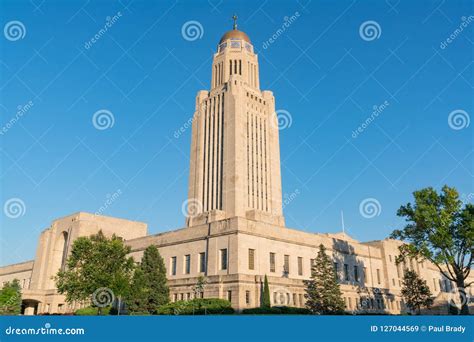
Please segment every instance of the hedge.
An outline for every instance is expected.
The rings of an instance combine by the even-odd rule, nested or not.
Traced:
[[[231,307],[231,303],[227,300],[212,298],[206,299],[198,298],[187,301],[179,301],[171,303],[161,306],[158,310],[158,315],[195,315],[218,314],[233,314],[235,310]]]
[[[309,310],[305,308],[291,307],[283,306],[280,306],[276,307],[261,307],[245,309],[242,312],[242,314],[247,314],[256,315],[260,314],[265,315],[278,315],[276,314],[290,315],[294,314],[301,315],[305,315],[310,314]]]
[[[96,307],[86,307],[84,308],[83,308],[76,310],[74,314],[80,316],[91,316],[98,315],[98,308]],[[102,315],[109,315],[111,308],[109,307],[104,307],[106,308],[102,308]]]

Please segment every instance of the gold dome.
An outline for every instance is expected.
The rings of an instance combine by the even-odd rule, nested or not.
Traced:
[[[249,38],[246,33],[236,29],[234,29],[225,33],[221,38],[219,42],[219,44],[220,44],[229,39],[240,39],[245,41],[249,43],[251,43]]]

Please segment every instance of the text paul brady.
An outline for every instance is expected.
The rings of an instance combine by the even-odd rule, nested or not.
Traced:
[[[428,332],[439,333],[437,332],[445,333],[443,332],[450,333],[459,333],[463,334],[465,331],[465,326],[459,325],[460,326],[442,325],[429,325],[427,330]]]

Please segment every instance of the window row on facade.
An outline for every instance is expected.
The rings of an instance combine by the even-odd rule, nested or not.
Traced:
[[[179,262],[177,255],[170,258],[169,271],[170,276],[176,276],[180,271],[180,274],[191,274],[191,264],[192,254],[185,254],[182,259],[182,271],[178,270]],[[219,270],[227,270],[228,266],[228,254],[227,249],[219,249],[219,255],[218,266]],[[205,273],[207,268],[207,260],[205,252],[201,252],[196,256],[198,259],[198,266],[197,273]]]

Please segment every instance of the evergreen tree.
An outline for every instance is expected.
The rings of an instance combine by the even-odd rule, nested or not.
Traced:
[[[401,292],[406,304],[408,308],[415,312],[419,314],[421,307],[425,307],[429,308],[433,304],[433,300],[432,295],[428,286],[425,280],[421,279],[415,271],[410,270],[406,270],[403,280]]]
[[[18,279],[15,279],[11,282],[6,282],[0,291],[0,315],[16,315],[20,314],[21,310],[21,290]]]
[[[169,302],[169,290],[166,277],[166,270],[163,259],[155,245],[151,245],[146,248],[141,262],[133,277],[132,289],[129,307],[130,311],[135,312],[147,312],[151,314],[156,314],[159,307]]]
[[[262,296],[261,307],[263,308],[267,308],[271,307],[270,297],[270,293],[268,281],[267,276],[265,275],[264,279],[263,298]]]
[[[314,314],[339,314],[343,313],[345,306],[331,260],[326,253],[325,247],[321,244],[316,258],[311,270],[311,279],[304,281],[306,286],[306,292],[305,296],[307,300],[306,305],[309,310]]]

